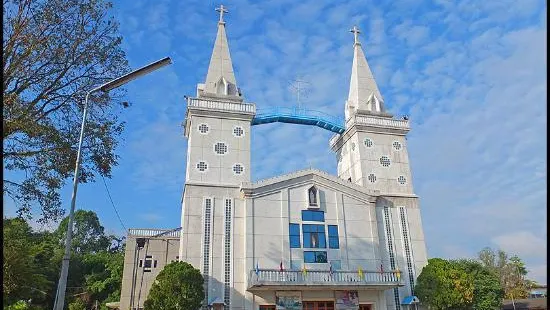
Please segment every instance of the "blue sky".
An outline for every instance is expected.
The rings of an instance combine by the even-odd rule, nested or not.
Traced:
[[[231,0],[224,3],[230,12],[226,16],[228,38],[237,81],[246,101],[256,103],[259,109],[275,106],[293,106],[297,102],[288,84],[299,75],[310,83],[304,106],[343,118],[353,55],[353,37],[348,30],[356,23],[361,30],[360,40],[387,107],[393,114],[409,114],[412,126],[408,142],[415,192],[419,195],[429,256],[446,258],[473,257],[484,246],[498,247],[525,259],[532,278],[546,284],[546,198],[546,6],[543,0],[502,1],[448,0],[348,1],[261,1]],[[133,105],[122,114],[127,126],[119,147],[120,165],[113,170],[113,179],[106,180],[125,227],[175,228],[180,225],[180,202],[185,173],[186,145],[181,125],[185,114],[184,95],[195,95],[197,83],[204,82],[216,31],[217,14],[214,9],[220,2],[162,0],[156,1],[114,0],[114,13],[120,23],[124,49],[133,69],[166,56],[173,58],[173,65],[128,84],[128,99]],[[252,178],[256,180],[312,166],[336,174],[336,160],[327,144],[332,133],[319,128],[287,124],[270,124],[252,127]],[[122,235],[123,229],[116,216],[100,178],[98,183],[79,186],[77,207],[96,211],[109,231]],[[67,209],[70,202],[70,188],[66,186],[63,193]],[[6,214],[13,213],[13,205],[6,204]]]

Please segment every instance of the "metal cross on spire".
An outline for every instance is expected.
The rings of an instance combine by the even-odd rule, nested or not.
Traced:
[[[223,5],[222,3],[220,6],[221,7],[214,9],[221,14],[220,15],[219,23],[224,23],[223,16],[224,13],[228,13],[228,11]]]
[[[303,95],[307,96],[307,87],[310,83],[300,78],[300,76],[297,76],[295,80],[293,80],[290,86],[293,92],[295,92],[297,99],[297,108],[301,110],[301,104],[302,104],[301,100]]]
[[[359,29],[355,26],[353,26],[353,28],[349,31],[352,32],[354,35],[354,44],[360,44],[358,38],[359,33],[360,33]]]

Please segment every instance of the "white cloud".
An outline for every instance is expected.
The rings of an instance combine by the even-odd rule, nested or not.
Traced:
[[[529,231],[512,231],[514,232],[507,233],[494,237],[491,241],[499,247],[511,255],[517,255],[523,258],[541,257],[545,257],[547,249],[547,241],[545,236],[538,236]]]
[[[494,3],[490,1],[437,1],[437,6],[404,4],[385,5],[359,2],[322,3],[313,9],[296,3],[254,3],[252,16],[244,12],[249,2],[238,0],[228,17],[227,30],[237,81],[248,101],[255,102],[259,108],[293,105],[295,101],[287,83],[301,73],[312,83],[305,107],[342,117],[352,62],[352,37],[348,32],[355,22],[363,30],[360,39],[387,106],[394,114],[411,114],[412,130],[407,138],[415,190],[420,197],[424,228],[431,257],[448,257],[473,256],[482,248],[495,242],[531,256],[525,259],[533,273],[540,276],[545,255],[526,245],[522,248],[513,248],[513,238],[525,238],[531,234],[540,242],[546,217],[546,119],[546,13],[535,14],[546,5],[541,1]],[[215,14],[210,5],[179,4],[177,17],[169,20],[171,47],[181,55],[177,72],[154,90],[137,86],[135,92],[149,104],[154,104],[155,110],[134,108],[136,119],[128,119],[138,128],[128,137],[132,152],[140,156],[131,160],[133,178],[139,183],[144,182],[150,190],[158,186],[169,186],[179,193],[183,184],[186,145],[179,126],[184,116],[182,94],[194,95],[196,84],[204,80],[215,34]],[[319,128],[285,124],[254,126],[252,145],[252,174],[254,179],[269,177],[312,165],[335,174],[335,158],[328,146],[330,133]],[[137,44],[150,34],[145,33],[133,42]]]

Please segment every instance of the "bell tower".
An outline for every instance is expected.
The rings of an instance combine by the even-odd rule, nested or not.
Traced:
[[[221,186],[226,185],[238,185],[242,182],[250,182],[250,129],[255,110],[255,105],[244,103],[241,92],[237,85],[230,54],[223,17],[227,10],[222,6],[216,10],[220,12],[217,34],[206,77],[205,83],[197,85],[197,93],[195,98],[187,98],[187,108],[184,132],[185,136],[188,140],[188,151],[186,175],[186,184],[196,183]]]
[[[217,32],[205,82],[197,85],[196,97],[187,97],[187,107],[184,125],[184,136],[188,139],[187,148],[186,176],[182,200],[181,229],[179,259],[199,268],[205,280],[204,285],[205,297],[202,309],[209,309],[214,306],[224,304],[229,310],[233,302],[234,283],[244,282],[241,274],[233,274],[233,260],[242,253],[242,248],[235,248],[234,240],[243,234],[241,227],[234,227],[235,217],[243,218],[243,202],[238,191],[242,182],[250,182],[250,160],[251,122],[255,114],[255,104],[245,103],[235,77],[226,34],[224,14],[228,12],[222,4],[217,10],[219,14]]]
[[[414,296],[414,284],[422,269],[426,264],[426,250],[421,221],[418,199],[413,190],[406,136],[410,129],[408,119],[397,119],[387,112],[383,99],[367,61],[358,38],[359,30],[354,26],[351,31],[354,35],[354,53],[348,98],[345,104],[345,132],[330,139],[330,146],[337,155],[337,171],[340,178],[372,190],[377,199],[375,207],[377,236],[379,246],[378,251],[384,269],[403,270],[404,287],[384,291],[388,309],[401,310],[402,298]]]
[[[345,104],[345,125],[346,129],[344,133],[331,139],[330,146],[337,155],[338,162],[337,167],[339,177],[370,189],[380,191],[381,194],[413,193],[406,141],[405,137],[409,130],[408,120],[396,119],[386,111],[384,102],[362,49],[358,36],[361,31],[355,26],[350,30],[354,36],[354,53],[348,98]]]

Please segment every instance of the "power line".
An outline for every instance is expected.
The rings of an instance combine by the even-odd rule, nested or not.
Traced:
[[[101,175],[102,180],[108,195],[109,199],[114,210],[121,225],[127,233],[127,231],[128,231],[123,223],[116,207],[110,194],[110,192],[105,181],[104,177]]]

